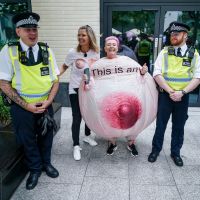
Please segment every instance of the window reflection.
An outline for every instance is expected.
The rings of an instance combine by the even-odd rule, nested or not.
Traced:
[[[124,36],[123,39],[125,43],[128,43],[132,36],[134,36],[138,39],[140,39],[136,37],[138,37],[140,33],[144,33],[148,35],[150,37],[154,35],[155,19],[155,11],[113,11],[112,14],[112,33],[115,35],[120,35]]]
[[[153,52],[154,33],[155,23],[155,15],[156,11],[147,11],[143,10],[141,11],[113,11],[112,14],[112,34],[118,37],[120,42],[119,50],[119,54],[121,55],[125,55],[137,61],[142,65],[145,63],[147,64],[150,74],[152,70]]]
[[[14,40],[17,38],[17,37],[15,33],[15,29],[13,24],[12,23],[12,18],[14,14],[23,12],[27,10],[28,10],[28,3],[0,3],[0,51],[1,49],[7,41]]]

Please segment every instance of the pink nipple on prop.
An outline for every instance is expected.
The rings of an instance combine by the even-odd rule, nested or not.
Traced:
[[[130,94],[124,93],[115,93],[104,98],[104,99],[101,105],[102,107],[102,116],[107,122],[111,127],[119,129],[127,129],[132,127],[137,121],[140,118],[142,110],[141,103],[138,99],[137,97],[129,95]]]

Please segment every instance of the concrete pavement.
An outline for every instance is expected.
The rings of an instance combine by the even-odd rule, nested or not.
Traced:
[[[185,141],[181,153],[184,163],[183,167],[176,167],[170,157],[170,143],[171,123],[168,124],[167,130],[165,136],[164,147],[158,159],[155,163],[148,163],[147,158],[151,150],[151,145],[152,139],[155,129],[155,121],[137,137],[136,146],[139,152],[139,156],[135,158],[131,157],[130,153],[127,149],[125,139],[117,139],[118,149],[113,156],[106,156],[107,142],[96,135],[98,146],[92,147],[82,142],[84,134],[84,125],[82,122],[80,139],[82,148],[82,157],[81,161],[74,161],[72,154],[73,149],[71,135],[71,108],[62,108],[62,117],[61,128],[55,137],[52,152],[52,164],[59,170],[60,174],[59,178],[53,179],[48,177],[43,173],[39,180],[38,184],[34,190],[29,191],[25,189],[26,177],[10,200],[199,200],[200,198],[200,108],[189,108],[189,118],[187,121],[185,129]]]

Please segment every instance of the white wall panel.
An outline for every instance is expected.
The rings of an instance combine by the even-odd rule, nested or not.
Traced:
[[[41,19],[39,23],[40,28],[39,33],[39,40],[42,41],[47,42],[54,52],[57,60],[58,66],[61,66],[69,49],[73,47],[76,47],[77,43],[77,31],[80,26],[88,24],[93,28],[95,32],[98,39],[100,45],[99,33],[100,29],[100,9],[99,0],[38,0],[32,0],[32,10],[40,15]],[[69,72],[67,72],[61,77],[61,81],[69,81]]]

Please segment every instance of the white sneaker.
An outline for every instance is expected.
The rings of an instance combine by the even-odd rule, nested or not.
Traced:
[[[77,161],[81,159],[81,154],[80,150],[81,150],[83,149],[79,147],[81,146],[77,145],[75,147],[74,145],[73,155],[75,160]]]
[[[83,140],[85,142],[92,146],[96,146],[97,144],[97,142],[90,136],[85,136]]]

